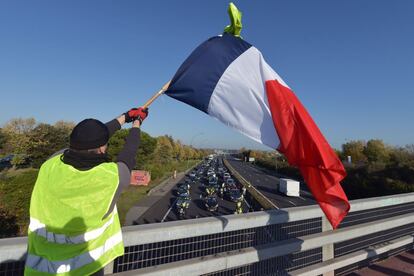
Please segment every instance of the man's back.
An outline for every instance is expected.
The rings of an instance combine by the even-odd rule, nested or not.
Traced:
[[[39,274],[36,272],[55,273],[70,272],[71,275],[86,275],[96,272],[103,266],[124,253],[121,230],[118,215],[115,208],[113,212],[104,219],[102,219],[110,207],[112,199],[118,186],[118,168],[116,163],[110,162],[103,163],[89,170],[82,171],[62,162],[60,156],[55,156],[42,165],[32,195],[30,210],[29,245],[25,274]]]

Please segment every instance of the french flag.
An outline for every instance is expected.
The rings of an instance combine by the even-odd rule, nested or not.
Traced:
[[[179,68],[172,80],[166,94],[173,98],[188,104],[208,114],[256,141],[277,150],[285,155],[290,164],[299,168],[310,190],[335,230],[350,209],[348,200],[339,182],[346,176],[343,165],[324,137],[311,117],[290,88],[272,68],[267,64],[259,50],[239,37],[225,33],[222,35],[210,38],[195,49]]]

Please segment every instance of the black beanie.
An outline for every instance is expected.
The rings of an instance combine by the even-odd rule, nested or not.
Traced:
[[[104,124],[98,120],[94,119],[85,119],[76,125],[73,130],[70,136],[70,148],[80,150],[85,150],[98,148],[104,145],[108,142],[109,138],[109,132],[105,124]]]

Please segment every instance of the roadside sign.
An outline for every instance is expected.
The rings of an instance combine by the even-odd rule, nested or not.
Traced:
[[[132,170],[131,175],[130,185],[141,186],[147,186],[149,183],[151,179],[151,175],[149,171],[137,170]]]

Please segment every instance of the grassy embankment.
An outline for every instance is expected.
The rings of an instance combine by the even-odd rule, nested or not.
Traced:
[[[121,224],[123,224],[127,213],[130,208],[140,200],[153,188],[158,185],[173,174],[174,168],[176,168],[177,172],[181,172],[186,170],[192,167],[197,164],[200,160],[193,160],[188,162],[184,161],[179,162],[175,162],[164,167],[165,171],[162,176],[158,177],[150,182],[149,186],[144,186],[138,187],[130,186],[124,191],[119,200],[117,206],[120,216]]]
[[[26,235],[29,221],[29,209],[31,193],[37,177],[38,169],[23,169],[19,170],[9,170],[0,173],[0,238]],[[158,185],[168,177],[172,175],[174,168],[179,172],[184,171],[190,167],[194,166],[198,161],[194,160],[187,163],[186,161],[176,162],[163,166],[161,171],[157,171],[157,177],[151,181],[150,185],[137,187],[131,186],[124,191],[117,205],[120,216],[121,222],[123,222],[127,212],[130,208],[147,194],[149,190]]]

